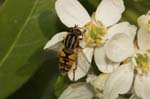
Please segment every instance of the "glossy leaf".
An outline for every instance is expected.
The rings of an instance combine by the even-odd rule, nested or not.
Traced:
[[[7,0],[4,5],[0,8],[0,57],[0,99],[3,99],[11,94],[19,88],[30,78],[46,59],[43,53],[44,52],[43,47],[44,45],[48,40],[56,31],[57,20],[56,14],[54,10],[54,1],[56,0]]]
[[[57,66],[55,66],[57,63],[56,58],[52,58],[54,59],[49,59],[43,63],[42,62],[41,66],[34,76],[21,88],[11,96],[7,99],[57,99],[54,94],[54,88],[53,90],[56,79],[57,81],[58,71],[59,71]],[[50,56],[49,52],[48,54],[47,52],[48,57]]]

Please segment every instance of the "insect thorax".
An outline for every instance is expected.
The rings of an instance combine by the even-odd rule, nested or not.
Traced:
[[[77,48],[79,43],[79,39],[78,36],[71,33],[72,34],[68,34],[64,40],[64,45],[66,49],[72,49]]]

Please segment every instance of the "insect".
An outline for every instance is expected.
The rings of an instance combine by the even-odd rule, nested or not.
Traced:
[[[68,29],[68,33],[64,39],[63,42],[63,46],[60,52],[59,53],[59,68],[60,72],[62,75],[66,75],[72,68],[73,70],[73,81],[75,77],[75,71],[78,65],[78,59],[79,61],[78,57],[80,56],[80,58],[83,57],[82,49],[79,44],[80,42],[81,39],[82,41],[82,33],[77,26],[73,27]],[[72,66],[74,65],[75,67]]]

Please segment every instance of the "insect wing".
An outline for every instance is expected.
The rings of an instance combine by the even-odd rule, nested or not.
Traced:
[[[90,61],[89,60],[82,49],[79,49],[78,54],[77,60],[75,64],[73,66],[71,70],[69,71],[68,75],[70,79],[75,81],[83,77],[88,73],[90,66]]]
[[[87,72],[88,71],[88,67],[90,64],[90,62],[85,54],[82,49],[79,49],[78,56],[78,61],[77,62],[79,63],[77,63],[80,68],[82,71]]]
[[[50,50],[52,50],[56,52],[60,52],[61,51],[63,47],[63,43],[61,42],[58,43],[50,48]]]
[[[45,49],[57,51],[60,51],[61,46],[63,45],[62,41],[64,40],[64,37],[69,33],[65,32],[60,32],[62,33],[58,33],[51,38],[52,39],[48,41],[44,48]]]

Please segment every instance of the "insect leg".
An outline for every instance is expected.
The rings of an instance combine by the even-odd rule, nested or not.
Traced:
[[[82,46],[78,46],[79,50],[79,52],[84,58],[87,62],[89,65],[90,63],[90,62],[87,58],[84,52],[83,51],[84,48],[80,47]]]
[[[75,70],[77,69],[78,61],[78,57],[77,57],[75,62],[75,66],[73,70],[73,81],[75,81]]]

